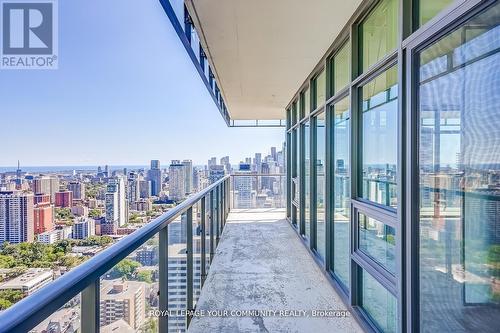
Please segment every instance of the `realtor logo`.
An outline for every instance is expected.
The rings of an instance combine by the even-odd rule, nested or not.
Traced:
[[[1,39],[1,58],[0,69],[57,69],[57,2],[50,0],[40,1],[9,1],[5,0],[1,2]]]

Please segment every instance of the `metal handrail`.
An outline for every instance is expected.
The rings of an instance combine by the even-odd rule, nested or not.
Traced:
[[[239,177],[243,176],[250,177],[248,176],[255,177],[279,177],[286,176],[286,174],[284,173],[265,174],[261,173],[254,173],[250,172],[248,173],[240,173],[232,174],[229,176],[234,177]]]
[[[228,191],[227,182],[230,178],[229,174],[196,194],[190,197],[174,208],[166,212],[146,225],[109,247],[90,259],[34,293],[18,302],[0,314],[0,332],[27,332],[44,320],[85,289],[95,283],[108,271],[134,251],[165,228],[176,218],[192,208],[196,203],[215,191],[222,194],[217,194],[218,204],[226,213],[221,215],[221,219],[224,220],[230,206],[223,202],[227,196],[221,193]],[[222,229],[225,221],[219,221]],[[219,224],[216,229],[219,230]],[[99,293],[99,287],[96,292]]]

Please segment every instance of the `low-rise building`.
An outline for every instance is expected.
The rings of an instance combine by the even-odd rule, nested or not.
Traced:
[[[143,282],[129,281],[118,280],[106,280],[102,281],[102,286],[100,296],[100,323],[101,327],[115,322],[122,319],[135,330],[139,329],[145,320],[145,285]]]
[[[17,290],[22,292],[26,296],[30,295],[47,284],[53,280],[53,270],[46,268],[29,268],[26,272],[16,277],[5,282],[0,284],[0,290]]]

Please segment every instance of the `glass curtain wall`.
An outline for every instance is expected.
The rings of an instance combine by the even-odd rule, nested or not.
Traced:
[[[453,330],[457,331],[498,332],[500,313],[500,96],[499,88],[500,68],[500,7],[498,3],[494,6],[474,17],[458,28],[419,52],[418,86],[420,190],[419,225],[420,319],[421,332]]]
[[[303,102],[302,116],[296,115],[287,130],[292,136],[292,199],[302,225],[299,231],[324,262],[323,266],[340,286],[339,292],[349,299],[357,315],[376,331],[385,332],[497,332],[500,313],[500,143],[500,96],[498,89],[500,74],[500,6],[498,1],[407,0],[380,0],[355,13],[349,27],[338,36],[320,64],[308,77],[306,87],[300,87],[294,99]],[[401,5],[412,9],[411,15],[399,15]],[[308,210],[300,215],[299,208]],[[441,15],[443,20],[432,20]]]

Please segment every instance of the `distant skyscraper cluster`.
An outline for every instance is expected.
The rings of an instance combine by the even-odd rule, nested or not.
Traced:
[[[269,155],[258,153],[232,165],[229,156],[211,157],[205,165],[195,165],[191,159],[172,160],[167,168],[162,169],[159,160],[150,160],[150,169],[125,167],[120,168],[98,167],[96,171],[86,171],[48,172],[36,174],[24,173],[19,163],[16,171],[0,174],[0,242],[16,243],[37,241],[47,243],[52,243],[65,238],[84,239],[93,235],[124,235],[134,230],[130,224],[130,211],[134,212],[134,223],[149,220],[156,205],[174,205],[229,174],[238,175],[234,182],[235,202],[242,206],[250,206],[283,191],[278,186],[275,178],[262,176],[268,174],[284,173],[284,161],[283,150],[279,151],[276,147],[271,147]],[[253,175],[262,174],[258,182]]]

